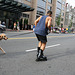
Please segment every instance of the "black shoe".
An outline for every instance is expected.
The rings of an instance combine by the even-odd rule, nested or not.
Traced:
[[[47,57],[44,56],[43,52],[44,51],[40,49],[37,54],[37,58],[36,61],[47,61]]]
[[[41,55],[40,58],[42,60],[46,60],[47,62],[47,57],[43,55]]]
[[[38,55],[36,61],[47,61],[47,57],[43,55],[40,55],[39,57]]]

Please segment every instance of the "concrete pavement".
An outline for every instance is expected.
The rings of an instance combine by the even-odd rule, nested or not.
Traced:
[[[27,50],[35,49],[37,47],[38,43],[37,39],[35,38],[34,40],[35,35],[32,33],[30,34],[25,35],[17,36],[17,38],[27,38],[25,39],[8,39],[7,41],[3,41],[3,45],[2,45],[4,50],[6,51],[6,55],[3,55],[0,51],[0,75],[75,75],[75,57],[74,59],[75,55],[75,34],[66,34],[68,35],[62,34],[49,34],[48,39],[47,45],[45,50],[44,53],[47,56],[48,60],[49,61],[43,62],[37,62],[35,61],[36,57],[36,51],[29,51]],[[7,32],[8,36],[9,36],[13,34],[14,35],[18,33],[16,33],[8,34]],[[34,37],[32,38],[28,38],[26,37]],[[16,38],[15,35],[14,38]]]

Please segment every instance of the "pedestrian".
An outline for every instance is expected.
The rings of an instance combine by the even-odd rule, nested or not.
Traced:
[[[16,22],[14,22],[14,30],[16,30]]]
[[[19,26],[19,22],[17,20],[17,29],[18,33],[20,30]]]
[[[25,30],[27,30],[27,23],[25,26]]]
[[[51,22],[52,18],[51,19],[52,13],[52,11],[48,11],[47,14],[48,15],[41,16],[36,20],[35,21],[35,28],[34,32],[39,42],[37,49],[37,57],[36,61],[45,60],[47,61],[47,57],[45,56],[44,56],[43,52],[45,48],[47,42],[47,38],[46,35],[48,35],[48,31],[47,33],[48,29],[51,29],[50,26],[51,26]]]

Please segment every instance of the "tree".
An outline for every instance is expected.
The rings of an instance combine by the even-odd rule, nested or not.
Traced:
[[[26,17],[24,20],[24,28],[22,29],[25,29],[26,21]]]
[[[61,20],[61,15],[59,15],[56,19],[56,23],[58,27],[59,27]]]
[[[26,19],[26,23],[28,26],[28,19]]]
[[[72,26],[72,19],[70,23],[70,29]]]
[[[69,26],[71,29],[72,25],[73,16],[70,21],[70,24]]]

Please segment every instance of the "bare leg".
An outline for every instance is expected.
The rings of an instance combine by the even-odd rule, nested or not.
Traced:
[[[38,45],[38,47],[41,47],[42,43],[41,44],[41,40]]]
[[[0,50],[5,54],[6,53],[1,47]]]
[[[41,47],[40,49],[44,51],[46,44],[47,43],[43,43],[42,42]]]

